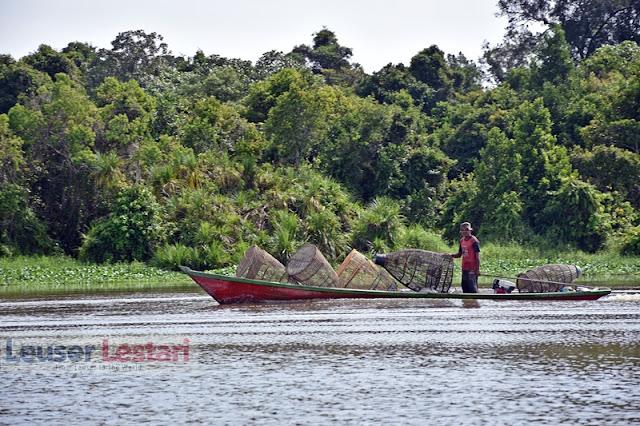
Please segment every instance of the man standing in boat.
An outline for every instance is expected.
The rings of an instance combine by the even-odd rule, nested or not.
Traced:
[[[460,225],[460,231],[462,236],[459,243],[459,251],[451,256],[457,258],[462,257],[461,265],[462,273],[462,282],[461,282],[463,293],[478,293],[478,277],[480,274],[480,247],[479,240],[471,234],[473,230],[469,222],[465,222]]]

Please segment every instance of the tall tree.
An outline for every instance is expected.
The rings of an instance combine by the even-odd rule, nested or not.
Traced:
[[[262,135],[257,131],[254,125],[243,119],[231,105],[223,103],[212,97],[197,100],[189,107],[189,113],[181,117],[182,125],[179,133],[183,145],[191,148],[197,153],[209,151],[219,153],[244,153],[251,152],[257,155],[263,144]]]
[[[515,140],[507,138],[502,131],[494,127],[489,131],[487,144],[481,151],[476,171],[477,186],[484,189],[477,196],[483,211],[482,229],[483,235],[497,240],[518,241],[524,239],[525,225],[522,217],[523,205],[521,193],[524,183],[522,158]]]
[[[112,42],[112,50],[100,49],[89,73],[88,81],[90,88],[96,88],[107,76],[112,76],[124,81],[135,79],[144,87],[146,82],[153,76],[158,75],[162,68],[171,61],[167,44],[163,42],[163,37],[154,32],[148,34],[141,30],[120,32]]]
[[[74,62],[62,53],[58,52],[49,46],[44,44],[39,46],[37,51],[27,56],[23,57],[21,61],[31,66],[37,70],[46,73],[53,79],[57,73],[64,73],[70,76],[75,77],[78,72],[77,68]]]
[[[499,0],[500,14],[508,18],[508,25],[503,44],[491,48],[486,46],[485,59],[498,79],[503,79],[505,70],[523,64],[539,40],[541,35],[532,31],[531,26],[542,26],[547,28],[555,24],[560,25],[565,32],[567,41],[571,47],[572,58],[580,60],[590,56],[601,46],[620,43],[626,40],[640,42],[640,3],[636,0]]]
[[[96,140],[97,151],[104,153],[111,151],[117,152],[125,162],[125,170],[133,181],[139,181],[143,173],[138,163],[133,160],[142,143],[151,139],[151,125],[156,106],[155,99],[144,91],[134,79],[123,83],[109,76],[97,89],[96,95],[98,110],[104,128],[100,127]],[[94,166],[101,169],[106,165],[105,160],[111,160],[110,165],[118,165],[120,161],[114,161],[114,156],[100,156]]]
[[[245,98],[244,103],[247,108],[245,115],[250,122],[264,122],[267,118],[269,112],[276,104],[278,97],[289,91],[291,87],[307,88],[311,86],[313,82],[313,77],[309,71],[287,68],[285,68],[272,75],[265,79],[254,84],[250,87],[248,96]]]
[[[451,54],[447,55],[447,62],[449,70],[449,77],[455,90],[464,93],[473,90],[477,90],[481,89],[483,74],[480,68],[472,61],[466,58],[464,54],[460,53],[456,56]]]
[[[579,171],[581,175],[600,190],[608,192],[613,190],[622,194],[636,209],[640,207],[640,155],[614,146],[597,145],[590,151],[575,150],[572,155],[572,162]]]
[[[51,252],[55,244],[47,234],[47,226],[38,216],[32,206],[39,201],[28,188],[28,179],[25,175],[29,173],[22,150],[23,142],[21,138],[14,135],[9,126],[9,117],[5,114],[0,114],[0,256],[7,253],[20,253],[24,254],[45,253]]]
[[[411,96],[414,104],[421,107],[423,111],[428,112],[434,107],[437,101],[437,95],[436,90],[428,85],[428,84],[418,80],[409,70],[409,68],[402,64],[394,65],[390,63],[371,75],[364,75],[355,83],[355,90],[358,95],[364,97],[369,96],[373,96],[378,102],[391,104],[395,102],[401,92],[403,91]]]
[[[258,78],[262,80],[286,68],[300,68],[304,67],[304,61],[301,60],[299,56],[291,53],[285,54],[280,51],[272,50],[264,53],[256,62],[255,67]]]
[[[89,44],[75,41],[77,42],[70,42],[66,47],[62,49],[62,53],[75,64],[75,65],[82,74],[84,78],[86,78],[86,74],[90,66],[93,64],[97,57],[97,49]]]
[[[28,96],[35,95],[37,88],[47,83],[51,83],[51,78],[44,72],[36,70],[32,67],[21,62],[15,62],[9,55],[0,55],[0,114],[8,112],[10,108],[16,104],[21,96]]]
[[[340,45],[334,32],[326,28],[324,28],[313,35],[313,46],[301,45],[295,47],[292,52],[299,55],[308,61],[314,71],[319,72],[324,69],[333,69],[350,68],[349,60],[352,55],[352,49]]]
[[[444,52],[435,45],[433,45],[428,48],[424,49],[411,58],[409,70],[412,75],[418,80],[428,85],[436,90],[447,90],[451,84],[448,74],[448,65],[445,59]]]
[[[25,100],[25,105],[18,104],[11,109],[8,114],[12,131],[23,140],[26,158],[33,170],[32,192],[42,200],[39,213],[48,224],[53,238],[60,242],[62,248],[70,254],[78,247],[81,235],[93,213],[94,192],[91,186],[91,165],[94,159],[93,151],[97,113],[96,107],[88,98],[81,87],[64,73],[56,74],[56,82],[40,87],[37,95]]]
[[[352,49],[339,44],[336,34],[324,27],[322,30],[314,34],[314,42],[313,46],[301,45],[295,47],[289,55],[295,60],[301,62],[306,62],[307,66],[311,68],[314,73],[323,75],[327,83],[334,85],[340,85],[349,87],[353,86],[358,79],[364,75],[364,72],[359,64],[351,64],[349,61],[352,55]]]
[[[555,25],[543,34],[541,42],[535,53],[535,57],[531,66],[532,79],[532,83],[539,87],[545,82],[549,82],[557,85],[567,80],[570,74],[574,69],[574,65],[570,55],[570,47],[566,42],[564,30],[559,25]]]
[[[305,161],[312,161],[316,157],[319,144],[325,137],[329,124],[334,117],[334,107],[339,93],[329,87],[325,87],[315,90],[305,90],[293,85],[288,91],[278,98],[276,104],[271,110],[265,125],[265,133],[272,143],[272,151],[277,159],[283,162],[299,166]]]

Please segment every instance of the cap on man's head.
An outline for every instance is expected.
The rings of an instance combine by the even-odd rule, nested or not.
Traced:
[[[471,231],[473,230],[470,222],[464,222],[460,225],[460,229],[463,230],[467,229]]]

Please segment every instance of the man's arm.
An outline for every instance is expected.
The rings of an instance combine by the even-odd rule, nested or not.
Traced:
[[[462,248],[460,243],[459,245],[459,249],[457,253],[453,254],[450,255],[454,258],[458,258],[461,257],[462,253]]]

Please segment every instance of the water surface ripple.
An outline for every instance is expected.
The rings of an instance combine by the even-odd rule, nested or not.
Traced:
[[[220,306],[201,293],[125,293],[110,295],[64,296],[0,300],[0,423],[48,423],[56,421],[108,424],[148,423],[279,424],[459,424],[626,425],[640,422],[640,295],[617,294],[596,302],[555,302],[402,300],[324,301],[254,305]],[[110,361],[118,346],[148,345],[187,345],[188,358],[175,361],[141,360]],[[41,347],[45,354],[53,346],[74,347],[95,346],[86,359],[22,357],[19,350]],[[108,343],[106,358],[102,345]]]

